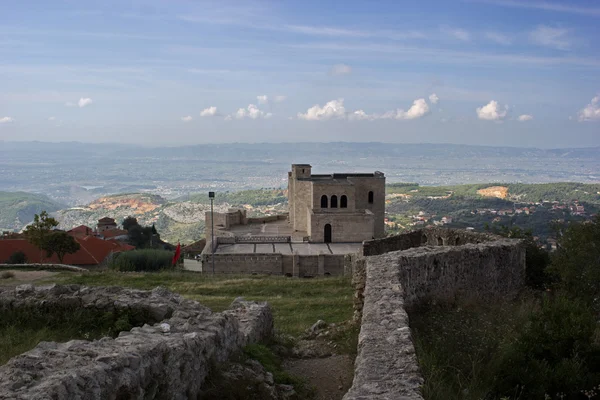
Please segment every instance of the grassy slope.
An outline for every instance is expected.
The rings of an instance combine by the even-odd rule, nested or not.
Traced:
[[[57,211],[65,206],[55,202],[44,195],[21,192],[0,192],[0,228],[21,229],[26,224],[32,221],[34,216],[44,210],[50,212]]]
[[[157,286],[163,286],[190,299],[196,300],[216,311],[221,311],[227,308],[236,297],[243,297],[247,300],[266,301],[272,306],[275,317],[275,328],[282,333],[296,335],[302,332],[320,319],[330,323],[338,323],[348,320],[352,317],[352,306],[353,290],[350,284],[349,278],[337,277],[306,279],[298,279],[270,276],[238,276],[220,275],[214,276],[203,274],[176,272],[123,274],[110,272],[80,274],[62,273],[52,278],[51,282],[71,284],[72,283],[96,286],[116,285],[144,289],[151,289]]]

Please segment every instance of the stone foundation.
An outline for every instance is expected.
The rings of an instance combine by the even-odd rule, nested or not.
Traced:
[[[12,359],[0,369],[0,399],[182,399],[195,398],[201,391],[202,385],[212,367],[217,363],[223,362],[247,344],[265,340],[273,334],[273,320],[269,306],[236,299],[229,310],[215,314],[195,301],[187,300],[160,287],[150,291],[132,290],[118,287],[94,288],[76,285],[35,287],[31,285],[23,285],[13,289],[0,290],[0,307],[15,309],[22,307],[71,307],[75,305],[105,311],[124,309],[143,311],[156,324],[139,327],[120,333],[116,339],[108,338],[93,341],[73,340],[66,343],[42,342],[36,348]]]

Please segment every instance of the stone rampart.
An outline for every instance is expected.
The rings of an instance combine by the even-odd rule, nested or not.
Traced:
[[[242,347],[250,343],[264,340],[271,336],[273,327],[272,315],[268,305],[235,300],[230,310],[214,314],[207,308],[194,301],[184,299],[162,288],[146,291],[126,289],[117,287],[93,288],[76,285],[35,287],[31,285],[23,285],[13,289],[0,289],[0,307],[15,309],[22,307],[86,307],[106,311],[121,309],[143,310],[148,317],[150,323],[120,333],[116,339],[106,337],[95,341],[73,340],[66,343],[42,342],[34,349],[12,359],[0,369],[0,399],[129,399],[133,398],[154,399],[183,399],[196,398],[213,364],[225,361]]]
[[[476,244],[498,239],[499,237],[491,234],[474,232],[465,230],[434,227],[429,227],[419,230],[417,230],[402,234],[396,235],[381,239],[376,239],[363,242],[363,256],[372,256],[400,250],[405,250],[416,247],[425,246],[457,246],[469,243]]]
[[[422,300],[451,298],[460,291],[489,296],[506,294],[518,290],[523,284],[525,268],[525,251],[518,240],[505,239],[492,235],[440,228],[433,228],[388,238],[365,242],[364,254],[380,254],[354,259],[353,284],[355,288],[355,320],[361,320],[361,325],[353,385],[343,400],[376,399],[422,399],[420,388],[423,380],[419,372],[405,307]],[[396,251],[384,252],[391,248],[401,248]]]

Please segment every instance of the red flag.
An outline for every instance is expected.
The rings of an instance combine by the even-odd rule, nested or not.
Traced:
[[[181,253],[181,247],[179,242],[178,244],[172,261],[172,265],[176,265],[177,262],[180,257]]]

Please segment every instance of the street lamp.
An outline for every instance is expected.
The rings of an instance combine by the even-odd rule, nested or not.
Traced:
[[[212,268],[213,276],[215,273],[215,268],[214,253],[215,249],[214,238],[214,224],[213,207],[213,203],[215,196],[215,192],[210,191],[209,196],[211,204],[211,250]]]

